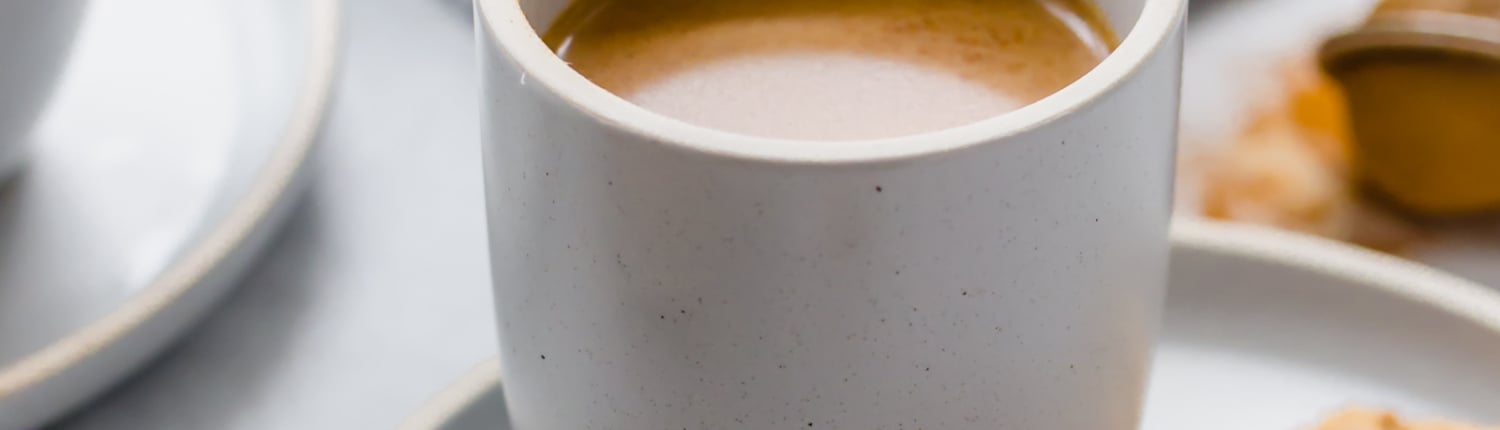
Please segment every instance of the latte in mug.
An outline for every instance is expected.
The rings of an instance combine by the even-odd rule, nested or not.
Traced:
[[[574,0],[543,36],[548,45],[573,68],[603,88],[642,107],[689,123],[753,136],[816,140],[850,140],[903,136],[959,126],[1003,114],[1040,99],[1068,85],[1097,65],[1117,43],[1114,35],[1095,6],[1083,0]]]

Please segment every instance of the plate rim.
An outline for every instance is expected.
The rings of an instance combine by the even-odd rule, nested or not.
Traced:
[[[451,422],[460,414],[486,394],[501,384],[501,377],[498,356],[491,356],[465,373],[457,379],[441,388],[439,392],[425,402],[397,428],[401,430],[436,430]]]
[[[1172,247],[1239,256],[1248,259],[1273,263],[1350,280],[1360,285],[1413,302],[1429,305],[1462,318],[1500,337],[1500,292],[1420,263],[1318,237],[1258,225],[1179,217],[1172,222],[1170,240]],[[453,420],[468,407],[502,382],[497,356],[492,356],[456,380],[445,386],[404,421],[399,430],[436,430]]]
[[[341,0],[310,0],[304,3],[311,9],[312,27],[307,61],[293,114],[265,168],[261,169],[246,195],[238,200],[226,215],[208,230],[154,280],[108,313],[6,366],[0,367],[0,403],[19,395],[54,378],[105,349],[115,345],[199,285],[270,217],[276,205],[292,189],[295,178],[310,157],[330,101],[338,64],[338,54],[342,36]]]
[[[1409,301],[1428,305],[1462,318],[1500,337],[1500,292],[1472,281],[1422,263],[1350,245],[1329,239],[1259,225],[1184,217],[1180,217],[1172,223],[1171,240],[1173,246],[1245,257],[1350,280],[1360,285]]]

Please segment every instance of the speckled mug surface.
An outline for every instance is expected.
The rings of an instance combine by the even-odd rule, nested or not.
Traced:
[[[813,142],[752,137],[703,128],[649,112],[598,88],[558,59],[536,35],[568,4],[567,0],[477,0],[483,93],[481,123],[494,284],[509,416],[516,430],[599,429],[625,430],[906,429],[1127,430],[1137,428],[1163,301],[1180,76],[1183,0],[1099,0],[1101,9],[1124,38],[1116,51],[1089,74],[1050,97],[1008,114],[966,126],[908,137],[848,142]]]

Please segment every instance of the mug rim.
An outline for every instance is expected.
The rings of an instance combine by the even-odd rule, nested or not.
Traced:
[[[671,148],[737,160],[778,164],[866,164],[923,158],[1004,141],[1060,119],[1098,100],[1138,72],[1180,27],[1188,0],[1144,0],[1135,24],[1112,53],[1083,76],[1058,91],[1011,112],[964,125],[911,135],[859,140],[836,141],[763,137],[731,132],[690,123],[643,108],[601,88],[569,66],[546,45],[522,10],[520,0],[475,0],[474,5],[480,49],[497,49],[522,71],[520,85],[540,85],[573,108],[604,123]]]

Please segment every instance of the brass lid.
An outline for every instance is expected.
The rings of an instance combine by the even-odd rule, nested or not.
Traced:
[[[1322,46],[1321,57],[1325,66],[1333,66],[1348,54],[1374,49],[1404,49],[1431,50],[1471,54],[1500,60],[1500,0],[1386,0],[1381,2],[1363,25],[1354,31],[1332,38]]]
[[[1387,0],[1380,3],[1375,10],[1375,16],[1395,14],[1405,12],[1440,12],[1500,19],[1500,1],[1488,0]]]
[[[1324,69],[1339,82],[1346,95],[1354,140],[1353,162],[1355,178],[1368,189],[1411,214],[1426,217],[1452,217],[1500,210],[1500,144],[1500,109],[1494,102],[1500,99],[1500,0],[1387,0],[1382,2],[1360,28],[1328,40],[1322,47],[1321,58]]]

